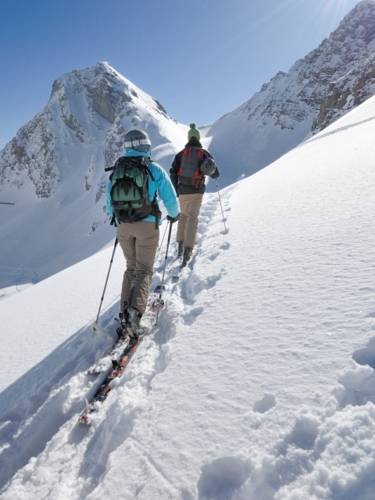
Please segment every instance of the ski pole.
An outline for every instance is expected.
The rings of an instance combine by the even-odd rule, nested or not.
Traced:
[[[155,262],[158,262],[159,257],[162,247],[165,237],[168,227],[167,225],[166,225],[161,242],[158,249],[157,255],[155,259]]]
[[[219,186],[220,185],[216,184],[219,201],[221,209],[223,223],[224,225],[224,234],[227,234],[228,232],[228,231],[225,220],[223,206],[222,207],[222,203]]]
[[[159,296],[156,300],[157,313],[155,323],[155,327],[158,323],[158,319],[160,310],[163,307],[164,303],[162,297],[164,286],[165,275],[167,264],[169,248],[171,239],[172,229],[173,222],[171,220],[169,223],[169,227],[167,243],[165,256],[164,263],[162,278],[161,283],[158,288],[159,292]]]
[[[93,330],[96,331],[97,329],[97,324],[100,314],[105,294],[109,278],[110,273],[112,266],[117,245],[118,244],[118,240],[116,237],[113,249],[109,267],[107,274],[103,291],[100,301],[100,303],[97,315],[95,322],[93,326]]]

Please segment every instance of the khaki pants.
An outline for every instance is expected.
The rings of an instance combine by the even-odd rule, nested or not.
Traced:
[[[203,194],[197,193],[183,195],[182,193],[179,197],[181,211],[178,226],[176,240],[184,243],[184,248],[194,248],[198,222],[198,218],[203,198]]]
[[[117,237],[124,254],[127,264],[123,280],[120,311],[123,312],[129,306],[136,308],[142,315],[145,311],[153,272],[154,261],[159,239],[159,229],[155,227],[155,223],[142,221],[133,223],[120,223],[117,230]]]

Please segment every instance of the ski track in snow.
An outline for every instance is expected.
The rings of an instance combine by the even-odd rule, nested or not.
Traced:
[[[112,452],[125,444],[131,454],[138,456],[146,477],[151,474],[159,484],[155,498],[184,499],[249,500],[318,498],[353,499],[358,491],[362,494],[361,483],[365,484],[371,498],[375,465],[375,452],[369,437],[375,434],[375,410],[365,406],[370,401],[375,402],[375,337],[353,353],[354,368],[343,374],[332,396],[324,402],[319,412],[303,407],[287,432],[279,437],[262,461],[252,460],[244,454],[219,457],[202,465],[200,477],[196,481],[196,494],[187,488],[178,488],[166,469],[155,460],[133,431],[136,420],[144,412],[157,419],[158,408],[149,405],[149,394],[153,389],[153,380],[168,367],[171,357],[169,342],[175,337],[179,323],[190,327],[204,311],[204,306],[195,304],[201,293],[213,287],[225,273],[224,268],[218,271],[216,266],[210,275],[201,276],[194,271],[196,261],[216,262],[222,252],[231,247],[224,237],[219,249],[201,246],[202,237],[209,239],[211,235],[206,233],[209,223],[212,235],[222,231],[222,221],[213,196],[207,196],[198,230],[199,238],[196,251],[189,267],[181,271],[178,284],[170,282],[177,265],[170,259],[165,296],[168,302],[151,337],[145,338],[122,379],[115,382],[112,394],[94,418],[94,424],[88,429],[76,424],[85,389],[90,386],[85,371],[108,346],[111,333],[105,338],[99,338],[87,354],[87,329],[78,332],[57,350],[70,362],[56,370],[43,386],[27,387],[29,373],[8,390],[13,391],[28,389],[29,397],[20,401],[16,398],[16,406],[0,416],[0,444],[2,499],[95,499],[103,498],[103,490],[96,491],[110,468]],[[322,476],[327,478],[326,461],[339,468],[346,458],[351,466],[351,474],[356,476],[356,486],[348,490],[337,480],[322,485]],[[353,436],[347,430],[357,428],[356,447],[369,455],[368,468],[355,470],[354,458],[350,456]],[[266,392],[252,407],[260,419],[277,405],[277,397]],[[116,327],[111,320],[115,312],[115,305],[103,317],[102,328],[110,333]],[[131,492],[121,494],[120,498],[134,498],[142,495],[144,486],[140,477]],[[54,358],[53,354],[32,370],[42,374],[49,370]],[[163,257],[162,251],[153,286],[160,281]],[[375,326],[375,314],[370,310],[366,319]],[[341,442],[342,454],[337,458],[337,441]],[[321,496],[311,493],[321,488]],[[31,378],[40,382],[40,377]]]
[[[29,372],[6,391],[10,393],[9,401],[13,397],[16,406],[0,415],[0,457],[2,464],[0,475],[0,484],[3,488],[1,498],[30,499],[30,487],[38,492],[38,498],[78,499],[88,497],[105,475],[110,454],[132,436],[134,421],[141,412],[148,411],[147,396],[152,389],[152,380],[167,368],[169,361],[168,343],[176,335],[176,327],[180,320],[190,327],[205,308],[193,306],[200,292],[211,288],[221,279],[221,273],[201,278],[193,272],[196,259],[216,260],[229,245],[225,241],[219,251],[204,253],[198,240],[195,253],[187,268],[182,271],[178,284],[171,284],[171,277],[178,266],[173,262],[167,275],[166,306],[160,315],[158,328],[154,329],[152,338],[146,336],[121,380],[115,382],[111,395],[98,413],[94,415],[94,424],[88,429],[77,425],[77,420],[85,395],[85,389],[91,385],[96,388],[95,378],[91,378],[84,373],[108,347],[116,325],[111,320],[115,313],[115,306],[105,313],[101,327],[110,332],[105,339],[98,338],[94,346],[90,346],[92,334],[88,327],[78,332],[59,348],[57,356],[70,361],[57,369],[50,378],[40,385],[44,374],[49,372],[54,363],[54,352],[31,371],[36,384],[28,388]],[[217,201],[209,194],[201,212],[198,236],[202,237],[218,210]],[[156,474],[161,477],[173,499],[177,494],[172,482],[134,437],[131,446],[136,446]],[[65,457],[66,461],[57,467],[55,476],[51,476],[51,461],[55,449],[60,449],[59,457]],[[153,281],[153,287],[159,282],[163,263],[163,254]],[[19,389],[28,391],[29,397],[24,399],[22,405],[15,395]],[[214,223],[220,232],[221,216]],[[145,317],[146,324],[154,319],[152,313],[149,318]],[[4,486],[14,476],[9,486]]]

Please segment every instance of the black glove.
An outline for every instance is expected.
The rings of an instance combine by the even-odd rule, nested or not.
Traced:
[[[177,222],[179,219],[180,215],[179,214],[175,217],[171,217],[170,215],[167,216],[167,220],[172,223]]]

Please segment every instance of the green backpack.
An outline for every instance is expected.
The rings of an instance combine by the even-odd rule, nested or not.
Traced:
[[[156,199],[156,193],[153,201],[149,202],[149,179],[154,179],[149,169],[150,160],[143,157],[120,157],[115,164],[110,179],[112,185],[111,192],[111,203],[115,217],[118,222],[134,222],[139,221],[150,215],[154,215],[158,220],[161,215]]]

